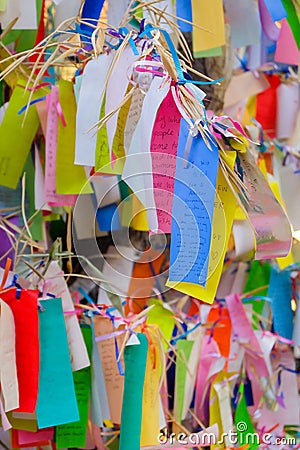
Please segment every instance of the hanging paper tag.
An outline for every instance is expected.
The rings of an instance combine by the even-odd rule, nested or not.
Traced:
[[[224,0],[224,6],[230,21],[232,44],[234,48],[238,48],[259,43],[261,32],[261,26],[258,8],[256,3],[251,0],[248,0],[242,3],[238,3],[234,0]]]
[[[124,351],[125,371],[124,393],[123,397],[120,436],[119,450],[126,450],[130,448],[132,450],[140,450],[140,439],[142,416],[142,407],[143,389],[145,376],[148,347],[147,336],[139,332],[138,337],[141,345],[134,345],[126,346]]]
[[[171,89],[159,108],[152,132],[151,149],[153,180],[154,197],[157,210],[158,227],[161,232],[167,233],[171,233],[172,211],[172,203],[174,187],[174,180],[176,168],[176,158],[181,115],[174,101]]]
[[[38,291],[21,289],[19,292],[15,287],[1,293],[1,298],[10,308],[14,316],[15,330],[16,359],[19,394],[19,407],[16,411],[28,413],[34,413],[37,401],[38,391],[39,363],[39,344],[38,321]]]
[[[128,76],[130,76],[130,70],[133,63],[137,60],[138,56],[134,54],[131,47],[127,46],[123,51],[113,68],[108,81],[106,93],[105,113],[108,114],[116,109],[125,95],[128,84]],[[117,114],[113,114],[106,124],[109,148],[111,153],[112,147],[117,125]]]
[[[70,424],[60,425],[56,428],[56,449],[67,448],[75,448],[84,447],[86,442],[90,398],[91,382],[91,367],[87,367],[73,373],[74,384],[80,419],[79,422],[75,422]],[[88,352],[89,357],[91,358],[92,348],[92,329],[87,325],[82,325],[81,329]]]
[[[223,6],[223,2],[220,0],[212,0],[208,3],[203,0],[198,1],[192,0],[192,12],[193,22],[199,26],[193,26],[193,48],[194,54],[197,58],[197,52],[214,48],[224,45],[226,40],[225,37],[225,31]]]
[[[161,372],[162,369],[160,357],[160,345],[159,341],[160,337],[158,333],[157,329],[147,328],[149,334],[152,342],[152,346],[148,351],[142,400],[142,416],[141,433],[140,446],[143,447],[157,444],[160,430],[159,411],[160,397],[159,393]],[[139,338],[134,334],[135,338]]]
[[[243,181],[247,190],[246,194],[248,198],[244,205],[249,215],[250,220],[256,231],[256,250],[255,259],[263,259],[286,256],[289,253],[292,241],[291,226],[283,210],[271,190],[268,183],[262,173],[256,165],[252,156],[248,153],[238,153],[239,160],[243,174]]]
[[[229,312],[234,333],[237,335],[240,343],[245,344],[246,355],[245,359],[249,362],[249,366],[253,365],[251,370],[255,370],[259,376],[263,376],[268,377],[269,375],[268,369],[258,340],[254,333],[254,332],[248,319],[240,298],[238,295],[234,295],[226,297],[226,302]]]
[[[121,423],[122,399],[124,386],[124,377],[120,374],[117,361],[115,343],[115,338],[107,336],[109,337],[98,342],[98,349],[102,365],[110,413],[110,420],[114,423]],[[111,334],[114,330],[113,326],[110,319],[97,316],[94,319],[95,332],[96,342],[98,337]],[[124,334],[117,338],[118,348],[122,347],[124,336]],[[123,361],[121,358],[120,363],[123,367]]]
[[[122,178],[137,196],[147,211],[147,217],[149,226],[151,231],[158,230],[157,217],[153,189],[153,184],[152,165],[150,149],[152,132],[155,122],[157,112],[162,102],[166,96],[169,90],[170,84],[166,82],[163,87],[161,77],[155,77],[152,82],[144,100],[141,115],[132,137],[123,172]],[[143,167],[142,173],[138,168]]]
[[[99,118],[101,103],[103,99],[103,89],[107,73],[111,63],[113,52],[108,55],[104,54],[99,55],[97,59],[92,59],[85,65],[79,96],[76,120],[76,137],[75,164],[85,165],[93,167],[95,164],[95,153],[97,137],[97,128],[90,130],[97,122]]]
[[[109,407],[106,388],[105,383],[104,375],[102,365],[97,346],[95,339],[95,334],[93,329],[92,363],[91,382],[91,416],[93,424],[99,427],[103,427],[103,421],[110,420],[110,416]]]
[[[259,448],[259,438],[256,434],[247,408],[246,399],[244,391],[245,389],[243,382],[239,388],[239,392],[241,396],[236,409],[234,417],[234,423],[236,427],[238,440],[240,446],[247,444],[249,444],[247,436],[251,436],[252,438],[256,438],[256,442],[251,441],[251,449],[255,450]]]
[[[188,369],[188,363],[194,343],[195,342],[184,339],[178,341],[177,347],[177,351],[180,358],[177,358],[176,363],[175,388],[174,412],[174,416],[177,422],[181,423],[183,416],[184,395]]]
[[[272,314],[273,314],[274,330],[281,336],[288,339],[292,339],[293,331],[293,312],[291,307],[292,291],[292,283],[289,271],[278,271],[272,266],[268,292],[268,296],[271,300]]]
[[[11,309],[4,301],[0,299],[1,310],[0,325],[0,339],[1,345],[0,347],[1,387],[4,400],[4,407],[5,411],[10,411],[19,408],[19,390],[17,374],[16,357],[16,345],[15,347],[16,334],[14,316]]]
[[[168,280],[166,284],[167,286],[212,304],[215,298],[221,275],[225,256],[227,249],[233,221],[236,204],[235,198],[221,169],[219,168],[217,183],[217,191],[215,196],[214,213],[212,231],[212,239],[209,260],[208,275],[206,287],[200,286],[196,284],[182,282],[178,283],[172,282]],[[229,166],[233,169],[235,158],[235,153],[233,152],[232,157],[228,158],[229,162]]]
[[[59,425],[65,423],[75,422],[79,420],[79,415],[72,373],[72,369],[68,347],[67,335],[62,307],[62,300],[59,298],[48,300],[40,300],[42,308],[39,313],[40,364],[38,400],[36,410],[38,425],[40,429]]]
[[[47,96],[48,100],[48,116],[47,121],[46,144],[46,153],[45,176],[45,199],[49,204],[57,206],[71,206],[75,204],[76,200],[76,195],[61,195],[57,194],[56,185],[56,160],[57,146],[58,124],[58,117],[57,104],[59,100],[58,86],[53,86],[51,93]]]
[[[35,106],[30,106],[24,122],[24,114],[19,114],[20,109],[26,105],[29,98],[30,92],[24,90],[21,80],[19,81],[13,92],[0,127],[0,181],[1,185],[14,189],[16,188],[20,178],[33,140],[38,128],[39,121]]]
[[[90,363],[86,348],[77,318],[75,314],[69,314],[64,316],[67,332],[69,349],[71,357],[73,371],[79,370],[90,365]],[[65,311],[74,311],[75,309],[69,290],[64,277],[64,274],[61,270],[57,261],[52,261],[49,266],[45,277],[46,281],[43,287],[43,293],[46,297],[48,292],[61,297],[63,309]],[[36,284],[39,280],[35,279]]]
[[[190,151],[187,166],[184,161],[184,149],[190,132],[186,121],[182,118],[179,138],[175,181],[174,186],[172,233],[170,256],[170,272],[169,277],[170,281],[178,281],[194,283],[205,286],[207,278],[215,197],[218,166],[218,147],[212,142],[210,151],[199,132],[193,139]]]
[[[56,156],[56,190],[58,194],[65,194],[70,195],[81,194],[89,194],[93,192],[90,184],[87,180],[84,168],[74,164],[76,125],[76,103],[72,83],[62,79],[59,83],[59,102],[66,124],[62,123],[61,117],[58,121],[57,151]]]

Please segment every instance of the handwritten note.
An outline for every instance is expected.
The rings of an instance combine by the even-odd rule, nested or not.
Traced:
[[[294,230],[300,230],[300,212],[298,206],[297,197],[296,193],[300,187],[300,175],[294,173],[297,167],[296,165],[292,164],[288,164],[280,167],[279,172],[280,190],[285,207],[288,214],[289,219],[292,225]]]
[[[164,261],[164,254],[152,248],[141,253],[139,260],[135,262],[128,290],[128,299],[133,298],[136,300],[131,304],[130,312],[134,311],[137,313],[141,311],[151,295],[152,290],[155,284],[160,285],[161,280],[160,275],[162,265]],[[155,277],[153,273],[157,274]],[[151,266],[149,263],[151,260]]]
[[[124,144],[125,134],[125,130],[128,114],[130,109],[131,101],[131,97],[121,108],[118,113],[117,124],[112,146],[112,152],[113,152],[112,156],[113,160],[111,173],[121,174],[125,163],[125,149]],[[131,90],[131,86],[129,84],[126,94]]]
[[[98,342],[98,349],[101,360],[105,382],[110,412],[110,420],[114,423],[121,424],[121,419],[122,401],[124,385],[124,377],[120,375],[116,358],[115,343],[114,338],[109,338]],[[114,330],[110,319],[99,317],[95,317],[94,321],[95,333],[96,338],[110,333]],[[119,349],[122,344],[124,336],[123,335],[117,339]],[[123,365],[123,360],[121,360],[121,364]]]
[[[33,140],[39,125],[39,120],[35,107],[30,107],[26,118],[23,125],[24,114],[17,114],[28,102],[30,91],[25,91],[23,85],[22,80],[19,80],[18,84],[15,88],[10,99],[9,103],[0,126],[0,173],[1,185],[14,189],[16,188],[20,178]]]
[[[124,132],[124,142],[125,152],[127,153],[130,147],[131,140],[133,136],[134,131],[139,121],[142,110],[143,103],[145,96],[144,92],[140,89],[136,89],[133,94],[132,97],[125,127]]]
[[[152,82],[143,102],[141,115],[132,137],[123,172],[122,178],[137,196],[147,211],[148,224],[151,230],[157,230],[157,219],[153,188],[152,163],[150,149],[152,132],[156,117],[157,112],[162,102],[168,93],[170,86],[169,82],[162,86],[160,77],[155,77]],[[138,168],[143,167],[142,173]]]
[[[56,189],[56,159],[57,147],[58,125],[58,115],[57,106],[59,99],[58,86],[53,86],[52,89],[51,94],[48,94],[48,113],[46,137],[46,153],[45,176],[45,199],[50,205],[61,206],[73,206],[76,201],[76,195],[58,195]]]
[[[91,367],[87,367],[73,373],[73,376],[75,388],[76,398],[78,406],[80,419],[78,422],[56,426],[56,446],[58,449],[62,448],[77,447],[84,447],[86,442],[88,419],[91,384]],[[89,358],[91,358],[92,348],[92,329],[87,325],[82,325],[81,328],[88,351]]]
[[[174,180],[176,169],[176,158],[181,115],[174,101],[173,96],[170,90],[158,110],[152,133],[151,148],[150,146],[152,160],[153,180],[154,197],[157,211],[158,227],[161,232],[167,233],[171,233],[172,213],[172,205],[174,186]]]
[[[224,259],[231,231],[236,203],[234,196],[220,168],[217,180],[217,190],[215,198],[215,207],[213,220],[211,249],[209,259],[208,276],[205,288],[196,284],[180,282],[181,283],[172,282],[168,280],[166,285],[180,291],[209,303],[213,303],[219,283],[222,271]],[[235,154],[231,152],[232,155],[228,157],[228,163],[232,169],[235,161]]]
[[[170,254],[170,272],[169,277],[170,281],[179,281],[205,285],[207,276],[213,217],[217,174],[218,170],[218,148],[215,143],[211,143],[212,150],[208,148],[200,134],[193,138],[187,162],[185,158],[185,149],[189,134],[188,123],[182,119],[178,144],[178,150],[172,216],[172,234]]]
[[[282,208],[276,199],[267,181],[262,173],[256,165],[253,157],[247,151],[247,154],[239,153],[239,159],[243,175],[243,181],[247,189],[247,195],[250,202],[245,202],[245,209],[247,210],[251,222],[256,231],[256,250],[255,259],[262,259],[286,256],[290,250],[292,238],[290,224]]]
[[[74,422],[79,420],[79,415],[72,373],[72,369],[68,347],[67,335],[65,325],[61,299],[57,298],[49,300],[41,300],[40,303],[44,309],[39,311],[39,325],[40,359],[39,388],[36,410],[38,425],[40,429],[67,423]]]

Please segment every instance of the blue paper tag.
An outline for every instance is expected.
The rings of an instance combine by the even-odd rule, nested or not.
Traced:
[[[169,277],[170,281],[178,281],[194,283],[205,286],[207,277],[215,197],[218,166],[218,146],[211,142],[211,149],[208,148],[200,133],[193,137],[189,149],[188,160],[184,161],[186,146],[189,136],[189,130],[187,122],[182,118],[180,129],[176,167],[176,173],[174,185],[173,212],[170,257],[170,270]]]

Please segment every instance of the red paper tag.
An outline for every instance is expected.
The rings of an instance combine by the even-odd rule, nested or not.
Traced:
[[[2,292],[0,295],[2,300],[8,304],[12,311],[15,323],[16,347],[16,357],[17,373],[19,388],[19,407],[16,411],[20,412],[33,413],[35,410],[38,392],[39,362],[39,346],[38,323],[38,296],[39,292],[36,290],[31,290],[21,289],[18,296],[16,287]]]

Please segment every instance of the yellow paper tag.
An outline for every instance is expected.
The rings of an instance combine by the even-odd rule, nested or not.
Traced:
[[[286,257],[277,258],[276,260],[281,270],[285,269],[285,268],[294,263],[294,261],[292,251],[292,247],[289,253]],[[271,181],[273,182],[269,182],[270,187],[275,197],[282,207],[284,210],[285,208],[280,194],[280,190],[279,185],[277,181]]]
[[[133,213],[131,225],[135,230],[144,231],[149,231],[149,229],[146,210],[141,203],[136,195],[133,195],[132,200]]]
[[[266,164],[264,159],[262,158],[260,158],[258,162],[258,165],[263,174],[268,181],[268,176]]]
[[[25,112],[19,114],[20,110],[27,105],[31,91],[25,91],[23,82],[19,81],[13,92],[0,127],[0,184],[9,188],[16,189],[29,153],[31,146],[39,125],[39,120],[36,109],[33,105],[29,107],[26,118],[24,119]],[[37,93],[33,98],[37,98]]]
[[[206,287],[191,283],[181,282],[171,282],[168,280],[166,284],[169,287],[177,290],[198,299],[211,304],[214,300],[222,272],[223,265],[232,227],[233,220],[237,204],[234,196],[220,168],[219,169],[216,187],[218,196],[215,197],[215,204],[212,231],[212,236],[207,280]],[[236,153],[231,151],[229,164],[232,170],[235,161]]]
[[[204,0],[192,0],[192,8],[193,22],[198,26],[193,28],[193,50],[195,53],[225,45],[226,38],[225,37],[225,31],[223,5],[222,0],[212,0],[208,1]]]
[[[65,80],[60,80],[59,85],[59,101],[63,116],[66,123],[65,127],[62,121],[62,117],[59,117],[58,122],[58,135],[56,161],[56,189],[58,194],[88,194],[93,193],[92,187],[87,180],[86,174],[83,166],[77,165],[74,164],[75,152],[75,140],[76,134],[75,130],[76,124],[76,102],[72,83]]]
[[[253,96],[252,96],[248,99],[244,113],[243,120],[242,118],[242,123],[244,126],[253,124],[252,119],[256,114],[257,96],[255,95]]]
[[[235,211],[234,220],[246,220],[246,216],[245,214],[239,205],[237,205],[237,207]]]
[[[160,392],[159,385],[160,383],[161,367],[159,345],[159,336],[157,327],[153,324],[150,330],[150,326],[148,330],[153,346],[150,346],[148,350],[145,376],[143,392],[142,415],[141,435],[140,442],[141,447],[146,446],[157,445],[160,428],[159,413],[159,406]]]

